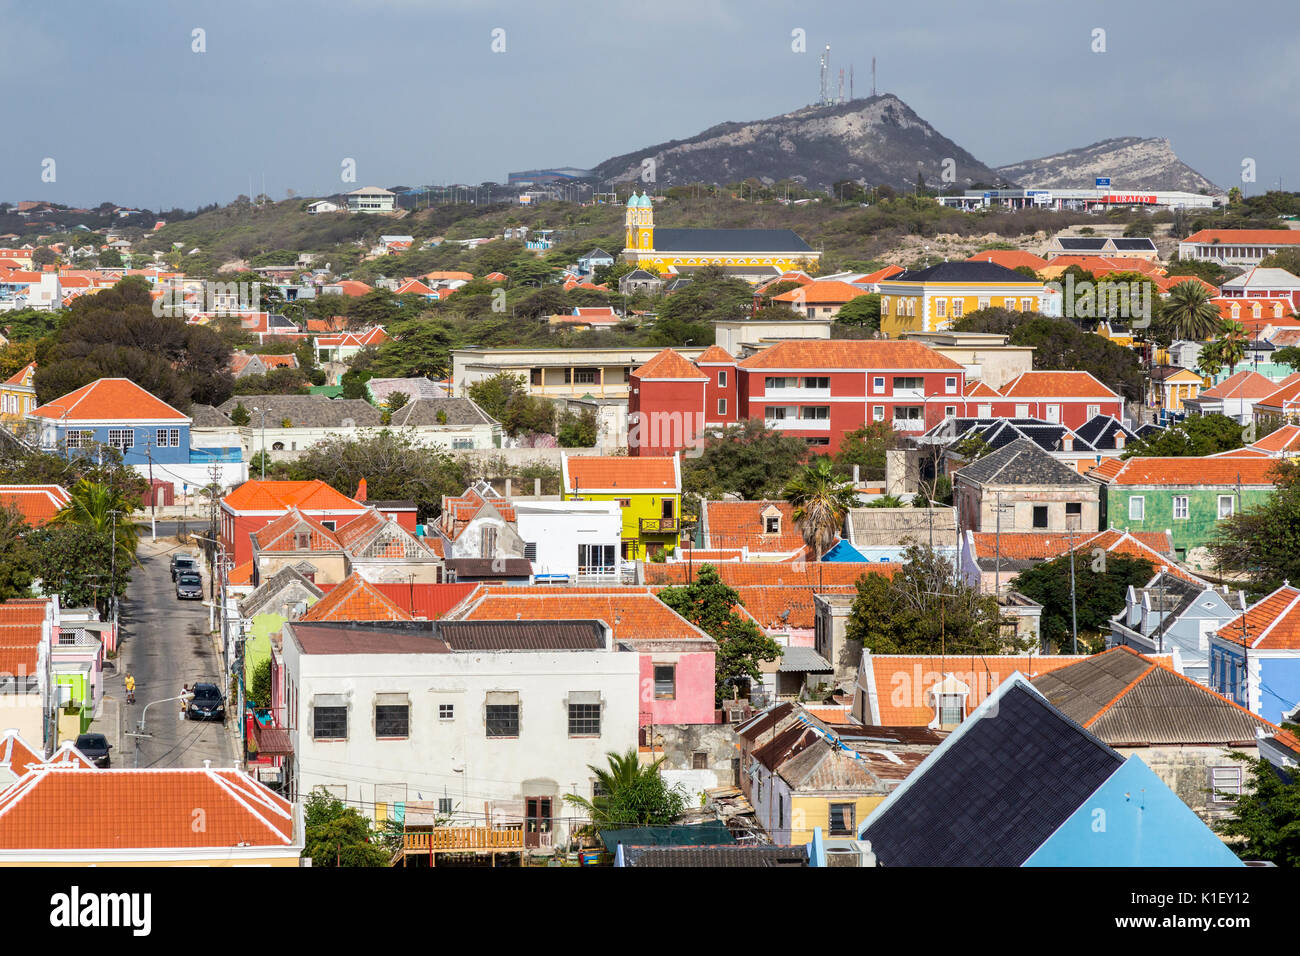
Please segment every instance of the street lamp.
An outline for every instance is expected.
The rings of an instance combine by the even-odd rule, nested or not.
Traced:
[[[261,429],[262,433],[261,462],[261,480],[265,481],[265,468],[267,456],[266,440],[265,427],[266,429],[265,421],[266,409],[261,409],[254,407],[252,411],[261,413]]]

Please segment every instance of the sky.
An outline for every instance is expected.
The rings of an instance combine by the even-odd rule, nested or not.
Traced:
[[[1293,0],[1256,0],[1235,20],[1219,2],[1152,0],[934,0],[906,3],[871,0],[660,0],[656,3],[462,0],[115,0],[111,4],[69,0],[0,0],[0,77],[6,122],[0,137],[0,201],[41,200],[87,206],[109,201],[157,210],[227,202],[251,189],[278,198],[335,194],[358,186],[504,182],[508,171],[553,166],[591,167],[614,155],[697,133],[718,122],[762,119],[809,105],[818,95],[818,55],[829,42],[833,70],[854,65],[856,95],[869,94],[871,56],[878,58],[878,91],[896,94],[934,127],[988,165],[997,166],[1123,136],[1168,137],[1179,157],[1220,186],[1241,185],[1248,194],[1300,182],[1300,6]],[[355,160],[356,183],[342,181],[343,161]],[[1245,159],[1254,160],[1255,182],[1240,182]]]

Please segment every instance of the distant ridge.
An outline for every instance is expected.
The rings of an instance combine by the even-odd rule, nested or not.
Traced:
[[[1098,177],[1110,177],[1114,189],[1122,192],[1137,189],[1161,189],[1220,194],[1226,191],[1179,159],[1167,138],[1120,137],[1105,140],[1085,147],[1000,167],[996,171],[1006,179],[1028,186],[1046,188],[1091,188]]]

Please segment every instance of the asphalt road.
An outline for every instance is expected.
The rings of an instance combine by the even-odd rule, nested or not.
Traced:
[[[202,601],[180,601],[175,594],[168,563],[176,551],[195,552],[198,548],[178,545],[173,537],[176,524],[159,522],[157,543],[150,543],[150,530],[146,521],[138,551],[140,565],[132,570],[132,580],[121,606],[120,617],[122,636],[116,673],[106,672],[107,693],[121,702],[123,732],[133,732],[148,702],[177,696],[185,683],[208,682],[224,686],[220,676],[220,661],[208,628],[209,611]],[[170,701],[149,707],[145,731],[153,736],[140,738],[123,735],[114,756],[114,765],[125,767],[201,767],[206,758],[215,766],[234,766],[236,748],[224,724],[217,722],[196,722],[180,719],[180,702]],[[136,680],[136,705],[125,704],[123,680],[128,668]],[[204,573],[205,600],[210,582]],[[234,717],[227,718],[234,729]]]

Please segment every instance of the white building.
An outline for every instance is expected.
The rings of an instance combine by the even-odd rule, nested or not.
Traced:
[[[530,554],[536,582],[561,581],[576,583],[601,579],[616,580],[621,576],[625,565],[621,556],[622,510],[615,501],[571,502],[528,502],[515,500],[516,530],[525,543],[525,555]]]
[[[310,214],[317,214],[337,212],[340,208],[338,204],[328,200],[320,200],[307,204],[306,211]]]
[[[527,846],[545,846],[567,838],[565,793],[592,797],[594,780],[588,765],[604,766],[607,752],[625,752],[638,744],[639,654],[619,651],[603,621],[424,621],[395,624],[285,624],[282,648],[284,706],[278,722],[288,730],[293,752],[288,773],[291,799],[301,799],[318,786],[382,819],[393,804],[432,803],[457,826],[524,827]]]
[[[393,212],[396,208],[396,193],[377,187],[369,186],[352,191],[347,194],[348,211],[352,213],[370,213]]]

